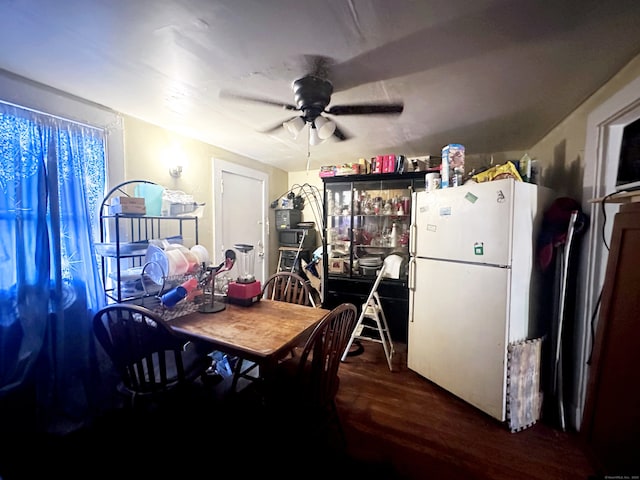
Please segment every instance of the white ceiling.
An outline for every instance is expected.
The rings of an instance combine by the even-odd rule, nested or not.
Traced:
[[[335,88],[329,107],[351,103],[403,101],[405,110],[400,116],[331,116],[351,139],[340,142],[333,138],[310,149],[311,168],[342,163],[389,152],[414,156],[439,153],[446,143],[463,143],[470,154],[528,149],[640,52],[640,0],[627,0],[367,0],[0,0],[0,68],[223,148],[290,171],[305,170],[307,159],[306,136],[293,139],[282,128],[271,135],[259,132],[290,118],[293,113],[274,106],[219,98],[221,89],[293,105],[292,81],[310,71],[304,56],[327,56],[335,62],[328,75]]]

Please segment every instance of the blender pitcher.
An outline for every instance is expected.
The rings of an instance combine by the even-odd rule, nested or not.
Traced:
[[[250,283],[255,282],[254,268],[255,266],[255,253],[253,245],[243,244],[235,244],[234,247],[239,253],[239,255],[236,264],[238,267],[238,272],[237,283]]]
[[[235,281],[229,283],[228,287],[227,298],[228,302],[246,306],[248,306],[259,301],[262,295],[261,288],[261,282],[256,279],[254,274],[255,262],[254,263],[255,253],[253,245],[243,244],[235,244],[234,247],[238,252],[236,264],[238,267],[238,275]]]

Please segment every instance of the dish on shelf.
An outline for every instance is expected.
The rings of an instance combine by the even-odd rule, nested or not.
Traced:
[[[189,270],[190,265],[188,260],[183,252],[179,249],[171,249],[165,250],[165,254],[168,261],[168,268],[169,276],[182,275],[186,274]]]
[[[144,272],[153,282],[159,285],[163,284],[165,278],[169,273],[169,260],[164,250],[154,245],[149,245],[145,258],[145,265],[143,266]]]
[[[120,255],[145,255],[149,242],[147,241],[139,241],[137,242],[132,242],[120,243]],[[103,256],[117,256],[117,242],[104,242],[102,243],[96,243],[95,246],[97,253]]]
[[[196,257],[199,264],[210,264],[210,256],[208,250],[203,246],[198,244],[193,246],[190,250]]]
[[[377,275],[378,270],[380,266],[366,266],[362,265],[361,267],[361,271],[363,276],[370,276]]]
[[[380,247],[361,246],[361,247],[367,254],[376,255],[384,254],[388,252],[388,248]]]
[[[382,265],[383,263],[382,259],[378,257],[363,257],[358,260],[360,266],[367,267],[378,267]]]
[[[120,275],[120,282],[134,282],[141,279],[142,271],[142,266],[134,267],[121,270]],[[117,282],[117,271],[113,271],[109,273],[109,277]]]
[[[171,245],[183,245],[183,235],[176,235],[174,236],[167,237],[156,239],[150,239],[149,244],[157,246],[164,249]]]
[[[140,295],[145,293],[141,279],[140,281],[130,282],[121,282],[120,286],[119,291],[122,296],[135,296]]]

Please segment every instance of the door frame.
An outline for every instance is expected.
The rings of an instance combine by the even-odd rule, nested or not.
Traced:
[[[213,230],[213,238],[214,258],[216,258],[222,247],[222,233],[223,229],[222,220],[224,186],[222,182],[223,174],[225,172],[250,178],[260,181],[262,185],[260,199],[261,197],[260,214],[262,227],[261,232],[261,240],[263,247],[262,252],[257,252],[256,257],[262,259],[262,264],[261,271],[256,273],[257,278],[263,280],[267,278],[269,262],[269,241],[268,204],[269,176],[264,172],[227,161],[215,157],[211,159],[213,164],[212,173],[212,182],[213,186],[212,191],[214,209]],[[243,212],[234,212],[234,217],[240,219],[244,217]]]
[[[600,291],[604,282],[608,252],[602,241],[603,236],[607,239],[611,238],[613,219],[619,208],[618,203],[606,203],[603,216],[601,202],[592,202],[592,199],[603,198],[614,190],[617,171],[619,150],[624,126],[640,117],[640,78],[636,78],[592,111],[587,120],[582,206],[583,212],[587,213],[590,219],[590,226],[586,236],[586,244],[581,250],[580,260],[579,299],[577,303],[577,323],[574,338],[578,352],[570,368],[577,372],[573,387],[575,393],[568,408],[569,412],[568,419],[579,432],[581,427],[589,373],[589,359],[593,340],[591,332],[596,330],[598,316]]]

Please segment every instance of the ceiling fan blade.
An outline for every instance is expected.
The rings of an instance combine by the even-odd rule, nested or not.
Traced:
[[[283,124],[298,117],[296,116],[289,118],[266,129],[260,130],[260,133],[264,133],[267,134],[272,133],[280,129],[284,128]]]
[[[276,106],[288,110],[298,111],[299,110],[296,106],[289,104],[268,99],[259,97],[255,97],[224,91],[220,91],[219,98],[244,101],[263,104],[268,105]]]
[[[340,141],[344,141],[350,139],[351,135],[345,132],[345,130],[336,124],[336,127],[334,131],[333,136],[337,138],[336,139]]]
[[[402,102],[397,104],[370,104],[348,105],[340,105],[329,108],[325,113],[333,115],[357,115],[380,114],[400,114],[403,110],[403,106]]]

